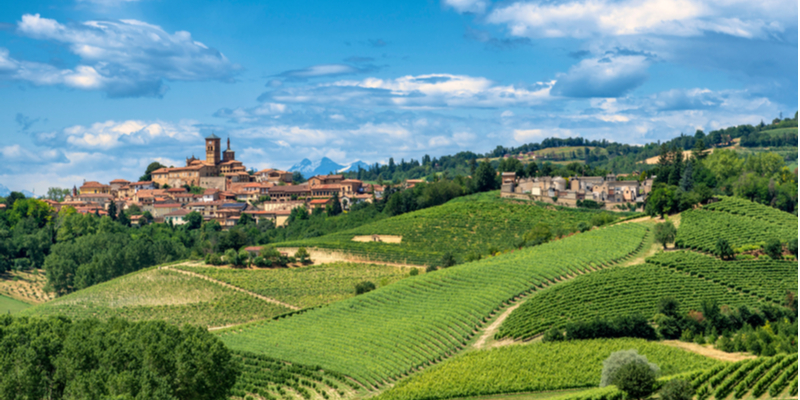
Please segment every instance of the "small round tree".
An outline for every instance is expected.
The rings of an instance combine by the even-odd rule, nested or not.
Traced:
[[[733,257],[734,253],[733,249],[730,245],[727,240],[723,238],[719,238],[717,242],[715,247],[716,255],[723,259],[729,259]]]
[[[770,258],[775,259],[780,259],[782,255],[783,248],[781,242],[777,239],[773,238],[768,240],[767,240],[764,246],[764,251]]]
[[[671,221],[667,221],[657,224],[655,227],[655,238],[658,243],[662,244],[663,248],[666,249],[668,244],[674,242],[677,233],[676,229],[674,225]]]
[[[366,293],[375,289],[376,287],[374,283],[369,281],[365,281],[358,283],[355,287],[355,294],[357,295],[361,294]]]
[[[681,379],[673,379],[666,383],[662,388],[660,392],[660,396],[662,400],[691,400],[693,397],[695,392],[692,386],[688,381]]]
[[[601,382],[600,386],[603,387],[614,384],[614,379],[618,371],[627,364],[635,363],[644,365],[653,371],[654,375],[658,374],[659,370],[658,366],[652,363],[649,363],[645,356],[638,354],[637,350],[633,349],[628,350],[623,350],[612,353],[607,359],[603,361],[603,367],[601,377]]]
[[[630,399],[642,399],[647,397],[655,391],[655,386],[657,374],[648,364],[637,362],[631,362],[622,366],[615,374],[612,383],[619,389],[625,392]]]

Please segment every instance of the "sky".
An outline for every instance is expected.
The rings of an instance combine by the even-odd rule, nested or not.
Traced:
[[[249,169],[287,168],[305,158],[328,157],[341,164],[359,160],[370,163],[453,154],[462,151],[485,152],[499,146],[514,146],[553,137],[581,137],[639,144],[735,125],[792,116],[798,108],[798,3],[790,0],[566,0],[243,1],[161,0],[4,1],[0,17],[0,185],[44,195],[48,187],[71,187],[87,180],[137,179],[151,161],[182,167],[189,156],[203,157],[204,137],[212,133],[231,140],[231,147]]]

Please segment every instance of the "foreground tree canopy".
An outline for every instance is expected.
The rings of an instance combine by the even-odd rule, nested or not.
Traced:
[[[3,315],[0,319],[0,397],[7,400],[22,399],[98,399],[102,398],[137,399],[194,399],[207,400],[227,398],[239,372],[239,368],[222,342],[202,328],[187,326],[179,328],[160,322],[146,322],[132,323],[117,318],[103,323],[95,319],[72,322],[65,318],[15,318]]]

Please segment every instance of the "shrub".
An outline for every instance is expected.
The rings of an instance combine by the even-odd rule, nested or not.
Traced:
[[[591,229],[592,227],[592,225],[584,221],[582,221],[578,223],[577,228],[580,232],[585,232]]]
[[[480,253],[474,251],[469,253],[465,256],[465,261],[468,262],[479,261],[482,257]]]
[[[614,374],[614,378],[612,382],[619,389],[625,392],[628,398],[637,399],[646,398],[655,391],[655,386],[657,374],[657,368],[653,369],[647,363],[631,362],[624,365]]]
[[[693,335],[691,331],[692,330],[687,329],[682,332],[680,339],[680,341],[691,343],[693,340]]]
[[[369,281],[363,281],[355,285],[355,294],[358,295],[374,290],[376,287],[374,283]]]
[[[233,265],[238,265],[238,254],[236,250],[232,249],[228,249],[225,253],[224,255],[224,259],[226,263]]]
[[[782,255],[782,243],[777,239],[773,238],[767,240],[764,246],[764,251],[770,258],[775,259],[780,259]]]
[[[303,264],[307,264],[311,263],[310,255],[305,247],[300,247],[297,251],[294,257],[301,263]]]
[[[250,254],[249,252],[245,250],[241,250],[238,254],[238,260],[237,258],[238,263],[235,265],[242,266],[249,266]]]
[[[659,368],[654,364],[649,362],[645,356],[638,354],[638,350],[632,349],[630,350],[623,350],[612,353],[607,359],[603,361],[603,367],[601,377],[601,382],[600,386],[603,387],[613,384],[617,373],[623,366],[630,364],[640,364],[645,366],[652,371],[655,376],[659,373]]]
[[[253,261],[254,265],[260,268],[266,268],[271,267],[272,263],[271,260],[265,259],[264,257],[258,256],[256,257],[255,257]]]
[[[631,315],[629,316],[622,316],[610,319],[598,319],[590,321],[569,323],[566,327],[566,340],[594,339],[599,338],[611,338],[632,337],[641,338],[649,340],[655,340],[657,336],[655,331],[645,318],[639,315]]]
[[[662,400],[691,400],[694,395],[694,390],[690,382],[682,379],[673,379],[666,383],[662,388],[660,392],[660,396]]]
[[[727,240],[723,238],[719,238],[716,243],[715,252],[717,256],[723,259],[728,259],[734,256],[734,252]]]
[[[208,256],[208,259],[207,263],[216,266],[223,265],[223,261],[221,256],[217,253],[213,253]]]
[[[658,313],[662,314],[669,317],[678,318],[680,313],[679,310],[679,304],[677,300],[671,297],[664,297],[659,300],[658,309]]]
[[[666,249],[668,244],[674,242],[677,232],[677,231],[674,225],[671,221],[667,221],[660,223],[655,226],[655,238],[658,243],[662,244],[663,248]]]
[[[419,269],[415,268],[414,268],[410,271],[409,275],[412,276],[417,276],[419,273]]]
[[[550,329],[546,331],[543,337],[543,342],[564,341],[565,339],[563,332],[559,329],[555,327],[551,327]]]
[[[593,216],[591,221],[593,226],[602,226],[614,221],[614,217],[609,213],[607,212],[602,212]]]
[[[657,326],[656,333],[662,338],[670,340],[673,339],[678,339],[681,335],[681,330],[680,321],[676,318],[662,314],[658,314],[654,317],[654,321]]]
[[[787,243],[787,248],[790,253],[796,256],[798,255],[798,239],[794,238]]]
[[[433,265],[430,265],[426,267],[426,272],[432,272],[437,270],[438,269],[437,267]]]
[[[453,266],[457,264],[455,258],[451,252],[446,252],[442,257],[441,261],[441,265],[443,268],[447,268]]]

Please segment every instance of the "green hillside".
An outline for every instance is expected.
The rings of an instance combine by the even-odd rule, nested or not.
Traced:
[[[229,347],[309,365],[318,365],[325,369],[344,373],[363,383],[380,385],[390,379],[413,372],[415,368],[441,360],[464,348],[474,335],[476,327],[486,322],[486,318],[508,301],[558,277],[583,271],[625,258],[640,248],[648,228],[638,224],[622,224],[591,231],[534,247],[406,279],[369,293],[277,321],[257,323],[222,332],[220,337]]]
[[[25,310],[20,314],[42,316],[63,315],[73,318],[93,318],[106,319],[113,317],[121,317],[136,321],[143,320],[162,320],[176,325],[189,324],[216,327],[242,323],[276,316],[292,310],[276,305],[202,279],[174,271],[164,269],[150,268],[90,287]]]
[[[772,357],[762,357],[749,360],[745,360],[732,364],[722,364],[715,366],[696,378],[691,382],[699,398],[707,399],[712,397],[716,400],[722,400],[731,396],[735,399],[748,398],[756,399],[766,395],[772,398],[789,398],[797,396],[797,380],[798,356],[796,353],[791,355],[783,354]]]
[[[278,247],[313,247],[342,250],[371,260],[423,265],[438,264],[445,253],[450,252],[458,259],[463,259],[469,253],[488,254],[490,249],[509,249],[517,247],[522,241],[522,236],[538,223],[546,223],[554,233],[565,233],[577,231],[578,222],[590,223],[597,212],[581,210],[561,210],[517,202],[487,199],[484,195],[477,195],[479,200],[460,199],[443,205],[405,214],[345,231],[305,240],[279,243]],[[351,240],[356,236],[377,235],[402,236],[402,243],[358,242]],[[619,214],[612,214],[611,218],[617,218]]]
[[[13,314],[28,308],[32,306],[31,305],[15,299],[5,296],[0,295],[0,314]]]
[[[376,398],[380,400],[433,400],[504,393],[545,391],[599,386],[603,360],[615,351],[634,349],[660,367],[662,376],[711,368],[721,362],[672,347],[639,339],[602,339],[572,342],[539,343],[503,347],[489,350],[468,352],[402,381]]]
[[[552,326],[562,327],[571,321],[583,321],[599,318],[608,318],[623,315],[639,314],[649,318],[656,313],[658,301],[665,297],[672,297],[680,300],[681,310],[698,309],[703,299],[714,299],[721,305],[725,304],[733,306],[758,304],[758,300],[754,297],[732,289],[722,284],[650,264],[640,264],[635,266],[615,268],[577,277],[573,280],[556,285],[533,296],[510,314],[498,331],[497,337],[526,338],[542,333]]]
[[[410,269],[382,265],[346,263],[330,263],[298,268],[264,269],[236,269],[213,267],[199,267],[184,265],[176,268],[204,275],[217,280],[302,308],[312,307],[337,301],[354,296],[354,286],[361,281],[371,281],[377,286],[384,286],[397,281],[409,275]]]
[[[797,134],[798,132],[798,127],[790,127],[786,128],[782,128],[766,130],[760,132],[761,134],[765,134],[773,136],[781,136],[787,134]]]
[[[730,197],[724,197],[720,202],[709,204],[700,209],[690,210],[683,212],[680,226],[675,242],[676,247],[695,249],[713,253],[718,239],[723,238],[727,240],[732,247],[737,248],[748,245],[762,245],[767,239],[776,238],[784,242],[797,239],[798,221],[797,216],[746,200]]]

